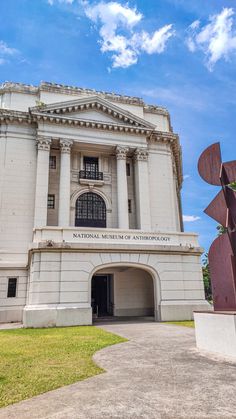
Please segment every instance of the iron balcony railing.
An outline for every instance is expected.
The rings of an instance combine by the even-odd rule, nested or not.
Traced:
[[[98,180],[103,180],[103,172],[95,171],[88,171],[82,170],[80,171],[79,172],[79,179],[83,179]]]

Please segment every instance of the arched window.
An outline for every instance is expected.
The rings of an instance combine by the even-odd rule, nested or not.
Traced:
[[[75,221],[75,226],[88,227],[97,227],[106,228],[106,206],[104,200],[98,194],[89,192],[83,194],[78,198],[76,202]]]

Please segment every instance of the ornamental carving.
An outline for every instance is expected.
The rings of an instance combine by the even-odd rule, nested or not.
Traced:
[[[71,151],[71,148],[73,144],[73,141],[64,139],[60,139],[60,144],[61,152],[64,153],[68,153],[68,155]]]
[[[147,161],[148,159],[148,157],[149,153],[147,149],[143,149],[139,148],[135,150],[134,155],[135,160],[142,161]]]
[[[117,160],[126,160],[127,154],[129,150],[129,148],[128,147],[124,147],[118,146],[116,149],[116,154]]]
[[[51,139],[47,137],[37,137],[36,143],[37,145],[38,150],[49,151],[50,151],[50,149]]]

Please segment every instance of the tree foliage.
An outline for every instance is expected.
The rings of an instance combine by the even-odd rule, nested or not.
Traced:
[[[203,259],[202,264],[203,282],[204,282],[205,296],[208,301],[212,301],[212,291],[211,284],[210,271],[209,266],[208,253],[205,253]],[[221,225],[219,223],[216,228],[218,232],[218,236],[219,236],[227,232],[227,229]]]
[[[204,288],[205,292],[205,296],[208,301],[212,301],[212,293],[210,275],[209,264],[208,257],[208,253],[206,253],[204,254],[202,270],[203,276]]]

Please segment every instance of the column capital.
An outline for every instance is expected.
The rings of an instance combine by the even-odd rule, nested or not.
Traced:
[[[116,154],[117,160],[126,160],[127,154],[129,150],[129,148],[128,147],[118,146],[116,148]]]
[[[134,153],[134,156],[135,160],[140,161],[147,161],[148,159],[148,157],[149,153],[147,149],[143,148],[137,148]]]
[[[73,145],[73,140],[61,139],[60,140],[60,145],[61,151],[62,153],[66,153],[70,154],[72,145]]]
[[[38,136],[36,140],[36,143],[38,150],[49,151],[50,151],[51,138],[42,136]]]

